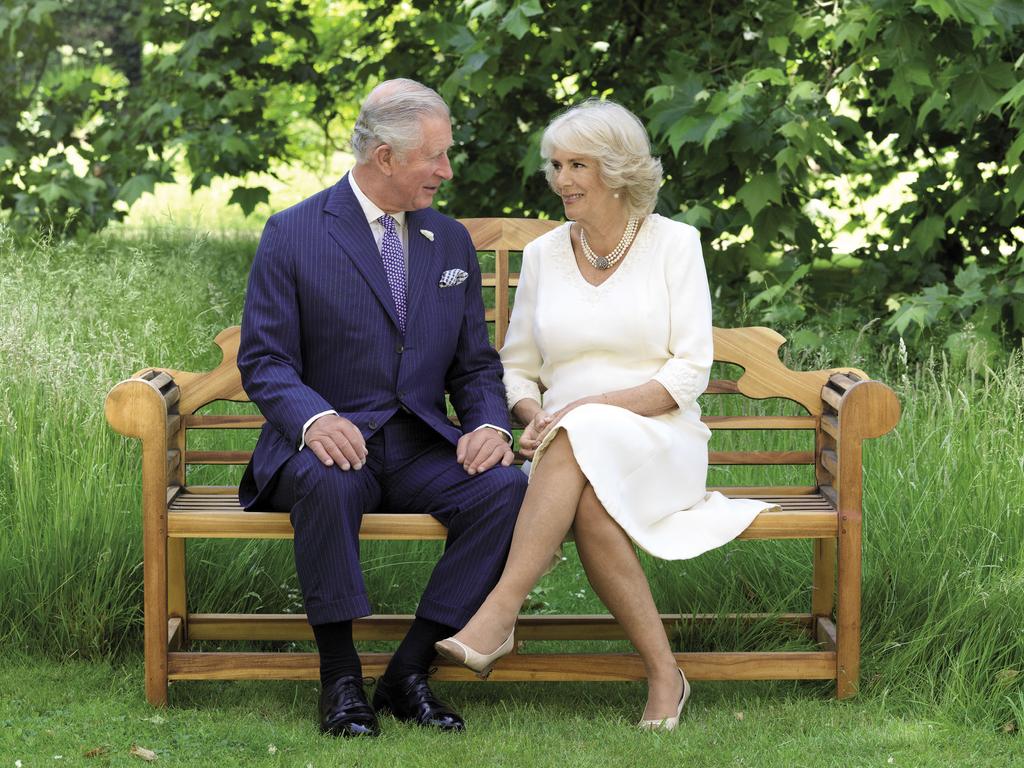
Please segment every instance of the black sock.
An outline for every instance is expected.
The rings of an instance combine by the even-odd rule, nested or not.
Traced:
[[[318,625],[312,627],[320,657],[320,675],[322,689],[346,675],[362,676],[361,663],[353,642],[351,620]]]
[[[456,633],[458,629],[419,617],[415,617],[410,629],[394,654],[385,672],[385,677],[391,680],[396,680],[411,674],[427,672],[436,655],[434,643]]]

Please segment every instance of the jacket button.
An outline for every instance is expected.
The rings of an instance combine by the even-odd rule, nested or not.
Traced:
[[[371,430],[376,430],[378,427],[378,422],[374,420],[371,420],[368,425]]]
[[[400,343],[399,342],[396,346],[395,350],[397,354],[402,354],[404,351],[404,346]]]

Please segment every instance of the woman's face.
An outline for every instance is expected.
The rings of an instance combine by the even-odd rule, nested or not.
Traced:
[[[603,182],[600,176],[598,160],[592,157],[577,155],[560,149],[553,152],[549,159],[552,168],[551,181],[552,188],[561,198],[564,206],[566,218],[577,221],[582,224],[603,222],[620,218],[625,207],[624,201],[620,198],[615,198],[613,192]]]

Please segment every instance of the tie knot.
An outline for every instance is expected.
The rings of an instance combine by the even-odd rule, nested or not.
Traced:
[[[396,220],[390,215],[386,213],[379,217],[378,221],[383,227],[385,231],[392,234],[396,233]]]

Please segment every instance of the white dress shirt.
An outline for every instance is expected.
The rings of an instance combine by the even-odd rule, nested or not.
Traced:
[[[360,205],[369,225],[379,252],[384,233],[383,225],[377,220],[387,213],[374,203],[359,187],[352,172],[346,176],[356,198]],[[408,268],[409,250],[408,246],[409,238],[405,210],[389,214],[396,221],[396,229],[402,241],[406,271],[408,275]],[[302,450],[305,446],[305,435],[310,426],[322,416],[330,414],[337,415],[335,410],[328,410],[316,414],[306,421],[303,428],[298,450]],[[476,429],[487,428],[494,429],[502,433],[508,443],[512,444],[512,435],[500,427],[489,424],[484,424]]]

